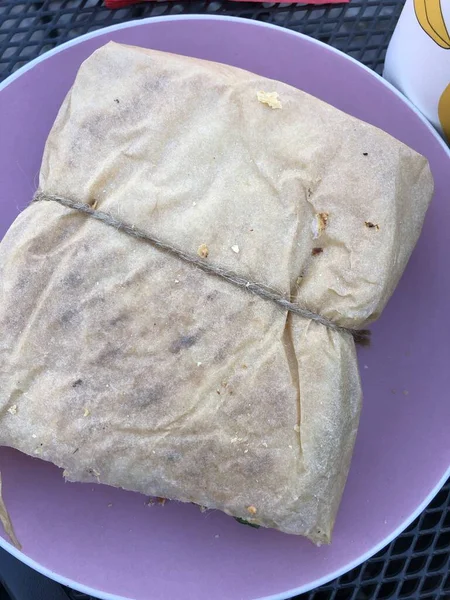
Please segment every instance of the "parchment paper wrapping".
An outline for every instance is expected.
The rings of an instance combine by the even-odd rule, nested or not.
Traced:
[[[321,542],[328,542],[348,471],[361,407],[361,389],[353,340],[281,309],[92,219],[43,200],[28,207],[17,219],[0,245],[0,408],[0,443],[58,464],[70,481],[97,481],[149,494],[195,503]],[[395,287],[419,235],[433,186],[427,160],[386,134],[294,88],[227,66],[110,43],[93,54],[82,66],[48,137],[40,175],[40,189],[87,203],[96,200],[98,208],[194,253],[204,243],[209,249],[208,261],[273,287],[345,327],[363,327],[378,317]],[[283,108],[276,110],[256,99],[258,91],[277,92]]]

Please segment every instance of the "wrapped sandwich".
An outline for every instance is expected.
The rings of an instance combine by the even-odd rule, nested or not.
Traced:
[[[361,390],[355,347],[362,330],[379,317],[400,278],[419,235],[434,185],[426,159],[385,133],[287,85],[225,65],[111,43],[97,50],[82,66],[47,139],[36,198],[18,217],[0,244],[0,443],[56,464],[69,481],[96,482],[220,510],[250,523],[306,536],[316,543],[329,542],[351,459],[361,407]]]

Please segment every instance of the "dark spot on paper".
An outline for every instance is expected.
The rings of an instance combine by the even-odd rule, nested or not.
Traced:
[[[83,380],[82,379],[78,379],[72,383],[72,387],[74,388],[78,387],[83,384]]]
[[[64,278],[63,283],[70,287],[78,287],[83,283],[83,279],[80,273],[71,272]]]
[[[215,299],[218,295],[218,291],[216,290],[213,291],[207,294],[206,299],[210,301]]]
[[[214,362],[217,363],[223,363],[226,357],[226,353],[225,348],[221,348],[216,354],[214,357]]]
[[[60,320],[63,325],[67,325],[72,323],[73,321],[77,316],[77,311],[69,309],[63,313]]]
[[[131,401],[134,406],[139,409],[145,409],[149,407],[159,403],[163,400],[165,393],[164,387],[161,385],[157,385],[147,388],[142,388],[135,390],[132,396]]]
[[[189,336],[183,336],[173,342],[170,347],[170,352],[174,354],[178,353],[182,350],[187,349],[193,346],[197,342],[197,338],[194,334]]]
[[[79,448],[77,447],[73,452],[72,454],[76,454],[74,453],[78,452]]]
[[[366,221],[365,224],[366,227],[370,229],[374,229],[379,230],[380,228],[378,224],[375,224],[369,221]]]
[[[245,462],[245,463],[242,467],[243,474],[247,477],[252,478],[263,478],[265,474],[270,473],[273,466],[273,460],[266,452],[261,454],[257,454],[253,453],[251,460]]]
[[[124,322],[128,320],[128,316],[125,312],[121,314],[120,314],[114,318],[110,321],[110,326],[115,327],[115,326]]]
[[[167,461],[173,463],[177,462],[180,460],[181,456],[179,453],[169,453],[167,456]]]
[[[312,256],[315,256],[320,254],[323,253],[323,248],[319,247],[316,247],[312,249]]]
[[[162,400],[164,396],[164,387],[160,385],[156,385],[147,392],[147,401],[145,404],[145,406],[152,404],[153,404]]]
[[[123,288],[128,288],[134,285],[136,281],[138,278],[136,277],[134,278],[129,278],[124,280],[121,285],[122,285]]]
[[[363,156],[368,156],[368,153],[367,152],[363,152]]]
[[[101,364],[110,362],[115,359],[122,355],[122,349],[118,348],[108,345],[106,348],[99,353],[95,362]]]
[[[85,135],[88,138],[101,139],[105,132],[111,125],[110,115],[106,112],[86,112],[86,118],[80,124],[81,139],[85,139]]]
[[[115,103],[119,104],[120,102],[118,98],[115,98],[114,101]]]
[[[310,198],[312,195],[312,191],[309,187],[307,190],[307,198]]]

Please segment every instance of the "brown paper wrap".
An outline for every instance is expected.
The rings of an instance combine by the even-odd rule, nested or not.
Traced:
[[[351,458],[361,405],[361,391],[353,339],[294,315],[92,219],[52,202],[37,202],[20,214],[1,244],[0,443],[58,464],[70,481],[94,481],[213,508],[286,532],[305,535],[317,543],[329,541]],[[228,66],[110,43],[93,54],[82,66],[47,141],[40,176],[40,189],[91,204],[195,254],[204,243],[210,261],[270,286],[341,325],[361,328],[378,317],[395,287],[419,235],[433,184],[426,160],[386,134],[298,90]],[[278,92],[281,110],[257,100],[260,92]]]

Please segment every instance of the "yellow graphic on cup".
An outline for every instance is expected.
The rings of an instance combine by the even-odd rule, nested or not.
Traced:
[[[450,83],[441,95],[438,106],[438,113],[440,122],[445,136],[448,142],[450,143]]]
[[[422,28],[427,34],[432,39],[443,49],[450,49],[450,38],[444,19],[440,2],[440,0],[414,0],[414,8],[417,19]]]

